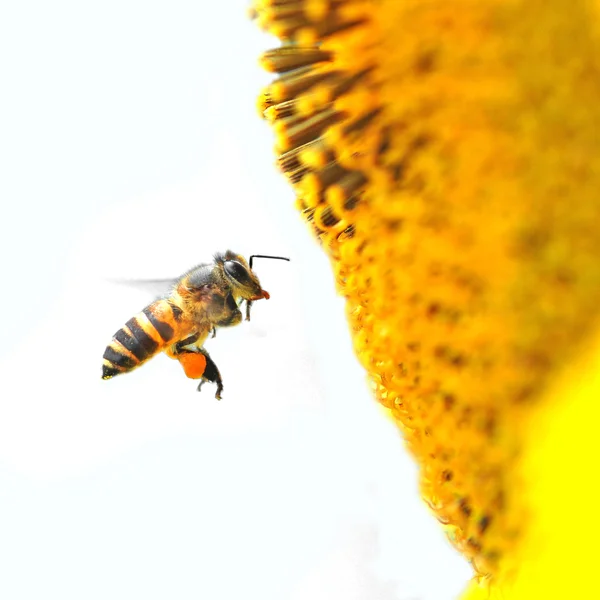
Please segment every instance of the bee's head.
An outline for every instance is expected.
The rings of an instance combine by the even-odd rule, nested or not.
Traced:
[[[224,253],[217,253],[214,258],[216,264],[221,266],[223,275],[231,287],[235,295],[250,301],[269,298],[269,293],[265,290],[263,290],[258,279],[246,261],[243,257],[229,250]]]

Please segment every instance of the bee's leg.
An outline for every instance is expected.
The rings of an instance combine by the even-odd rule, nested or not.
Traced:
[[[185,346],[192,344],[198,340],[201,334],[197,333],[194,333],[186,338],[174,344],[170,353],[175,357],[179,354],[184,351]]]
[[[246,300],[246,321],[250,321],[250,310],[252,305],[252,301],[248,300]]]
[[[214,382],[217,386],[215,397],[220,400],[223,389],[223,384],[221,375],[216,365],[208,353],[204,348],[200,348],[199,350],[206,360],[206,366],[203,375],[202,380],[197,389],[200,391],[202,383],[205,381]]]
[[[213,327],[212,332],[212,338],[215,338],[216,336],[216,327]]]
[[[217,385],[217,390],[215,395],[216,399],[220,400],[223,389],[223,382],[219,371],[216,365],[207,352],[202,348],[186,349],[175,352],[174,356],[181,364],[188,378],[195,379],[202,379],[197,389],[200,391],[203,383],[207,381]]]
[[[224,305],[220,312],[218,320],[214,318],[214,325],[221,327],[228,327],[238,325],[242,320],[242,315],[232,295],[230,294],[226,297]]]

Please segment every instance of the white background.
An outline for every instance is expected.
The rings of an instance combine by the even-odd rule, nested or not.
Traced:
[[[274,44],[247,21],[244,0],[218,2],[109,0],[100,2],[23,0],[0,8],[0,244],[2,277],[0,371],[0,599],[285,599],[406,600],[456,597],[470,576],[469,567],[448,545],[440,528],[419,500],[416,471],[395,430],[370,396],[361,370],[352,353],[340,299],[336,297],[327,261],[294,211],[292,190],[274,170],[271,133],[255,112],[256,94],[269,78],[256,67],[259,51]],[[257,261],[256,270],[272,298],[254,305],[252,322],[220,333],[206,344],[225,379],[224,400],[217,402],[210,384],[199,395],[178,364],[162,354],[134,373],[107,381],[100,380],[102,354],[113,333],[152,299],[146,291],[114,284],[112,280],[173,277],[227,247],[244,254],[261,253],[289,255],[293,262]]]

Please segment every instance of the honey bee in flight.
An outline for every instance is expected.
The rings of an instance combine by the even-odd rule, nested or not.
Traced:
[[[269,293],[263,289],[252,268],[253,258],[290,259],[277,256],[251,255],[248,263],[242,256],[229,251],[215,254],[212,262],[198,265],[186,273],[173,284],[170,293],[152,303],[131,319],[115,333],[103,356],[102,379],[109,379],[119,374],[128,372],[139,366],[161,351],[180,362],[188,378],[201,379],[198,392],[206,381],[215,383],[217,387],[215,398],[221,399],[223,384],[219,370],[203,346],[210,333],[215,335],[217,327],[230,327],[238,324],[243,320],[239,305],[246,301],[246,320],[250,320],[250,308],[253,301],[270,298]]]

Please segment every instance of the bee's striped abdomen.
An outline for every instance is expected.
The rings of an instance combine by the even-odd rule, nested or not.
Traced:
[[[108,379],[118,374],[130,371],[161,351],[168,345],[175,342],[181,328],[179,324],[182,312],[178,307],[165,299],[161,299],[148,306],[141,312],[130,320],[118,331],[114,335],[103,356],[103,366],[102,379]],[[187,330],[182,333],[187,335]]]

